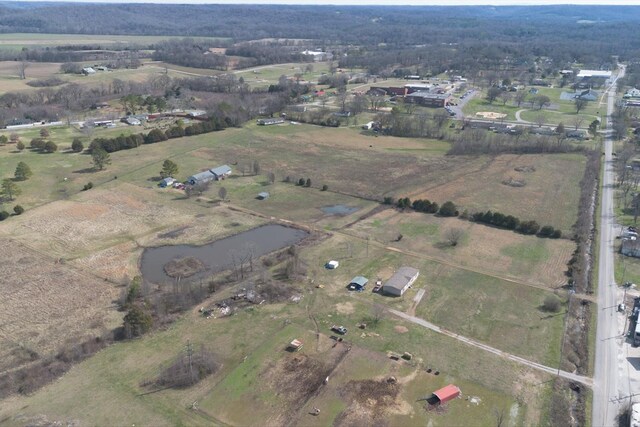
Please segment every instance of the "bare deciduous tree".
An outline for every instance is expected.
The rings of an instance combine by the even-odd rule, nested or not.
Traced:
[[[17,65],[18,75],[21,80],[27,79],[26,78],[26,70],[29,66],[30,64],[25,60],[20,60]]]
[[[464,230],[460,228],[450,228],[452,229],[448,229],[445,233],[445,237],[450,246],[457,246],[457,245],[460,241],[464,235]]]

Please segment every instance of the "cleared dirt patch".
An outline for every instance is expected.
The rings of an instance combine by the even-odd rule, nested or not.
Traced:
[[[394,327],[394,330],[398,333],[403,334],[408,332],[408,328],[404,326],[400,325],[398,325]]]
[[[346,402],[351,402],[348,408],[337,417],[333,425],[337,426],[377,425],[378,426],[389,425],[386,416],[390,409],[394,408],[399,405],[396,400],[401,389],[400,383],[393,377],[380,380],[374,380],[370,379],[357,381],[350,381],[340,390],[340,394]]]
[[[279,414],[268,422],[269,425],[285,425],[291,421],[291,415],[304,406],[311,398],[319,393],[326,380],[342,360],[348,353],[346,346],[339,346],[323,353],[311,356],[303,353],[288,354],[276,362],[269,365],[261,375],[264,384],[268,385],[284,403]]]

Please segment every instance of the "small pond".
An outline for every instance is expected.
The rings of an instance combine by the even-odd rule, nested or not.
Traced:
[[[231,268],[233,264],[233,256],[242,257],[252,248],[255,260],[261,256],[282,248],[298,243],[309,235],[306,231],[274,224],[269,224],[252,229],[227,238],[221,239],[202,246],[186,245],[173,245],[149,248],[145,249],[142,255],[140,267],[143,278],[148,281],[155,283],[170,283],[175,280],[166,274],[164,266],[172,260],[191,257],[201,261],[204,265],[204,271],[190,277],[189,280],[198,279]]]
[[[343,216],[348,215],[355,212],[360,209],[356,207],[345,206],[347,205],[337,204],[339,205],[334,205],[322,207],[321,209],[325,214],[332,215]]]

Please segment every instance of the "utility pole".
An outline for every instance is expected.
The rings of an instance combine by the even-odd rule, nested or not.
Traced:
[[[187,346],[187,351],[189,367],[189,373],[190,383],[192,384],[194,383],[193,368],[192,364],[193,354],[192,346],[190,342],[190,340],[189,339],[186,348]]]
[[[564,321],[563,330],[562,340],[560,352],[560,358],[558,368],[557,375],[560,376],[561,365],[562,363],[563,351],[565,343],[567,324],[570,313],[572,297],[575,291],[572,284],[572,289],[569,290],[568,295],[568,306]]]
[[[368,259],[369,255],[369,246],[370,236],[367,236],[366,243],[366,256]]]

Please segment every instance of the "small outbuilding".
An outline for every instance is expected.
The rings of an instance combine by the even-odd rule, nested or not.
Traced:
[[[264,200],[268,198],[269,198],[270,194],[267,192],[260,192],[257,197],[258,200]]]
[[[435,401],[434,405],[435,404],[439,405],[454,399],[460,397],[461,391],[456,385],[450,384],[432,393]]]
[[[349,291],[350,290],[357,291],[363,291],[368,283],[368,279],[362,276],[355,276],[350,282],[348,286]]]
[[[176,181],[175,179],[171,177],[167,177],[160,181],[159,186],[162,188],[171,187]]]
[[[412,267],[403,266],[390,278],[385,283],[382,289],[385,294],[396,296],[402,296],[406,291],[415,281],[419,275],[419,271]]]
[[[303,346],[303,342],[297,339],[295,339],[291,341],[287,347],[287,350],[294,352],[296,352],[300,350]]]
[[[331,260],[325,264],[325,268],[330,269],[334,269],[338,268],[339,264],[339,262],[335,260]]]

